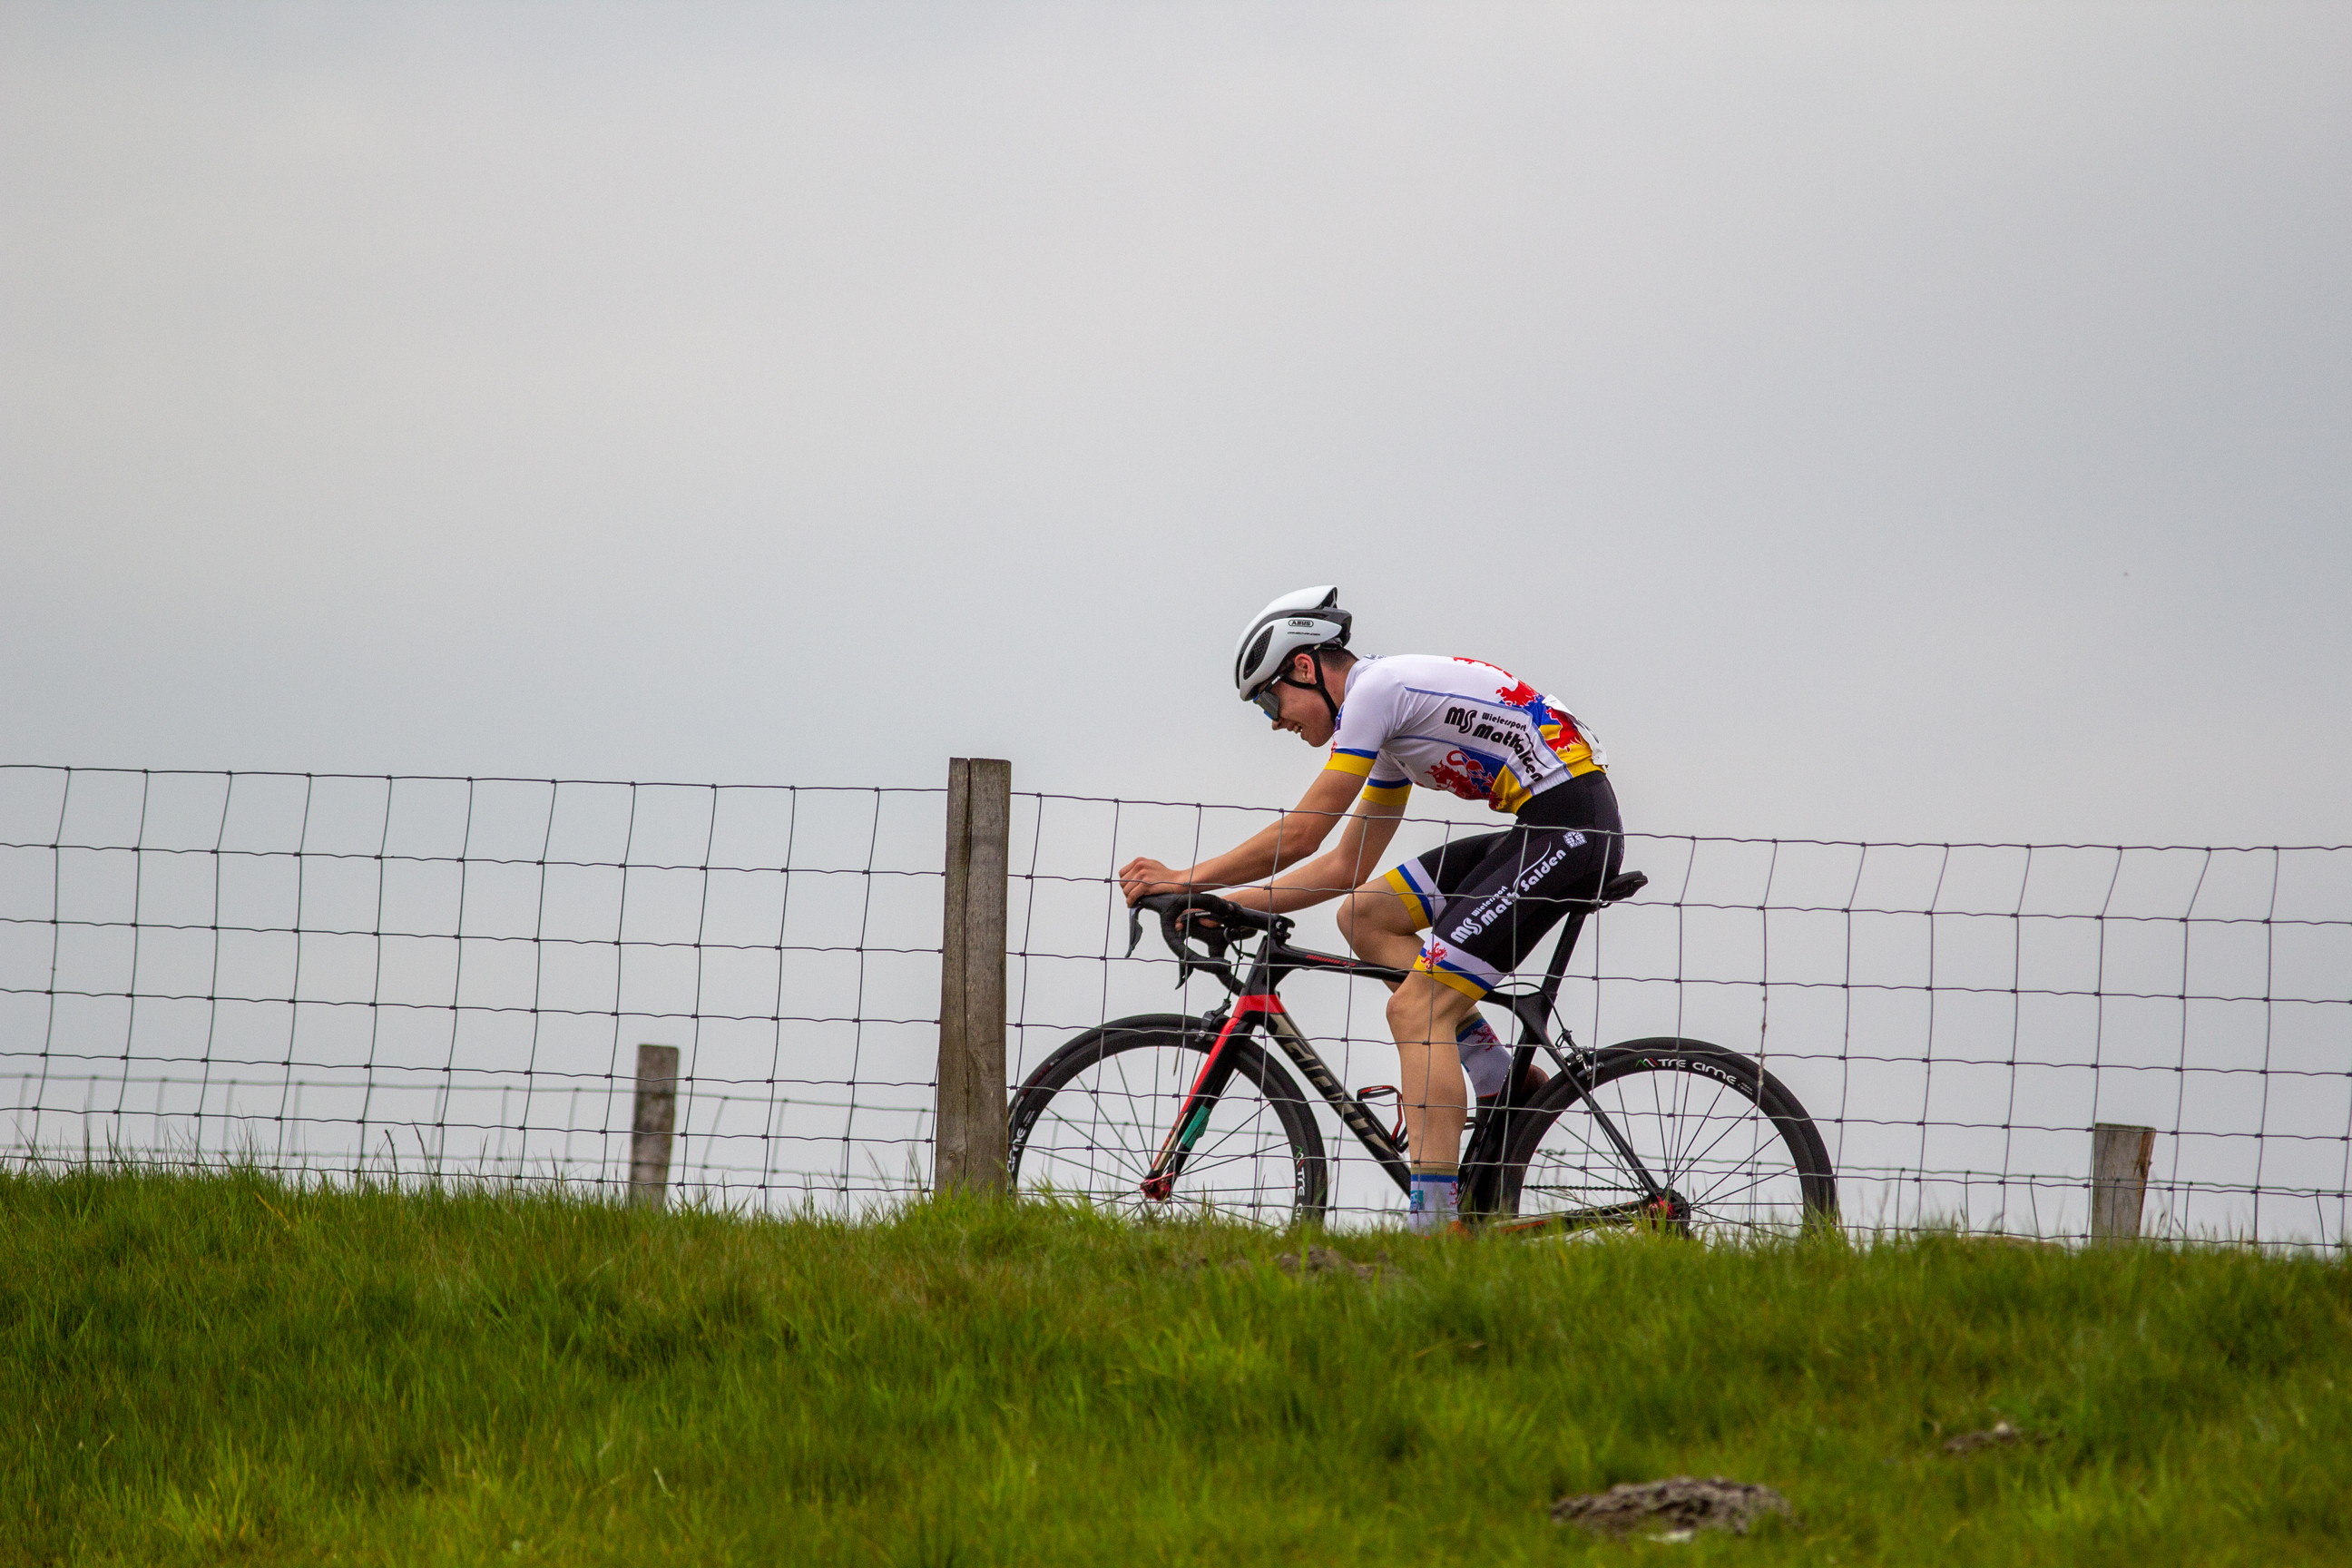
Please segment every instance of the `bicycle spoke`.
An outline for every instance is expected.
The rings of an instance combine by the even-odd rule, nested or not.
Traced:
[[[1016,1175],[1023,1187],[1055,1190],[1124,1215],[1145,1216],[1200,1208],[1259,1221],[1287,1222],[1303,1194],[1301,1156],[1277,1102],[1266,1097],[1248,1058],[1223,1091],[1205,1103],[1207,1117],[1167,1198],[1151,1198],[1145,1190],[1171,1129],[1185,1113],[1204,1055],[1164,1031],[1139,1030],[1110,1037],[1054,1082],[1045,1103],[1025,1126],[1016,1155]]]
[[[1538,1126],[1517,1158],[1526,1161],[1517,1186],[1519,1213],[1539,1228],[1547,1213],[1565,1228],[1542,1234],[1578,1234],[1655,1222],[1652,1192],[1627,1163],[1627,1153],[1599,1134],[1602,1117],[1625,1140],[1632,1155],[1675,1196],[1678,1226],[1698,1235],[1727,1237],[1786,1234],[1811,1218],[1811,1195],[1793,1125],[1778,1121],[1761,1103],[1764,1080],[1752,1065],[1712,1048],[1660,1040],[1643,1044],[1667,1048],[1636,1054],[1630,1048],[1593,1058],[1591,1085]],[[1745,1075],[1726,1081],[1724,1070]]]
[[[1735,1112],[1731,1117],[1726,1120],[1723,1131],[1710,1141],[1706,1148],[1699,1151],[1688,1163],[1688,1168],[1696,1168],[1723,1138],[1738,1127],[1751,1122],[1754,1117]]]

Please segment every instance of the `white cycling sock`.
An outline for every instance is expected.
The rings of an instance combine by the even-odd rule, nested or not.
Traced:
[[[1458,1173],[1427,1173],[1414,1171],[1410,1177],[1407,1230],[1415,1234],[1437,1234],[1449,1229],[1458,1217]]]
[[[1474,1096],[1483,1098],[1500,1092],[1507,1079],[1512,1053],[1483,1016],[1474,1012],[1457,1033],[1457,1048]]]

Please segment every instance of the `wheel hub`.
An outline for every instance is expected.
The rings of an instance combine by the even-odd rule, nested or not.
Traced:
[[[1644,1205],[1643,1218],[1645,1223],[1655,1229],[1678,1234],[1687,1234],[1692,1209],[1687,1200],[1674,1190],[1670,1189]]]

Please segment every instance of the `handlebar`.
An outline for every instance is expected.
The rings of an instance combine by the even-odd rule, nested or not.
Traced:
[[[1249,909],[1204,891],[1150,895],[1130,907],[1129,956],[1133,954],[1142,937],[1142,915],[1147,909],[1158,916],[1164,942],[1180,961],[1179,985],[1195,966],[1232,978],[1223,957],[1236,930],[1271,933],[1280,940],[1290,932],[1294,923],[1286,917]],[[1206,958],[1195,953],[1188,943],[1196,940],[1208,951]]]

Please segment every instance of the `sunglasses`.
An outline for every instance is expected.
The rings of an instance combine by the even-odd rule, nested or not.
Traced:
[[[1269,680],[1250,696],[1250,700],[1272,720],[1278,721],[1281,718],[1279,698],[1276,688],[1285,683],[1277,678]]]

